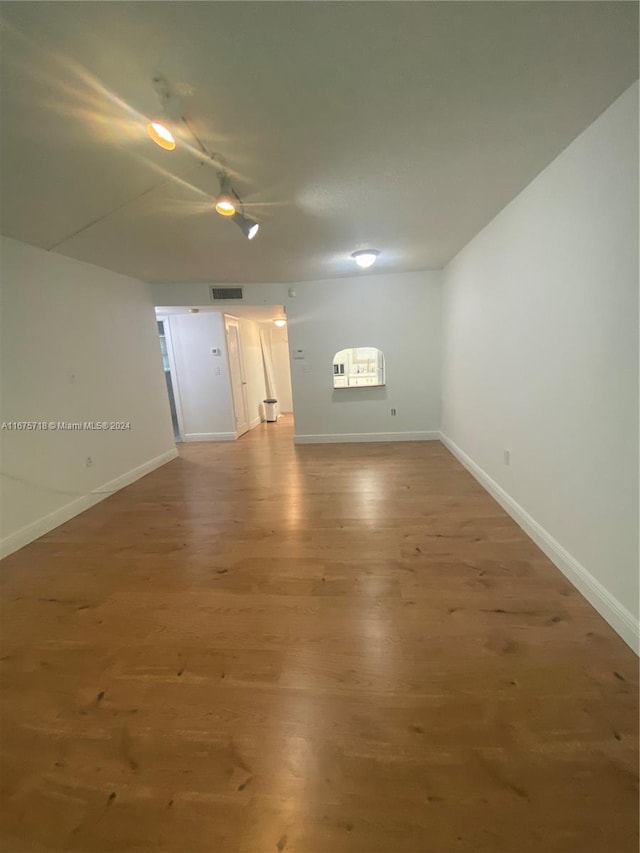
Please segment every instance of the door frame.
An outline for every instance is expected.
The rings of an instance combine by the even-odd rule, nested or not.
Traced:
[[[251,425],[247,395],[247,383],[243,352],[241,331],[240,328],[240,318],[230,314],[224,313],[223,317],[224,321],[225,335],[227,350],[227,358],[229,369],[229,379],[231,387],[231,393],[232,407],[234,414],[234,420],[235,430],[238,438],[250,430]],[[240,371],[241,383],[241,390],[245,413],[245,422],[246,428],[239,430],[234,396],[233,391],[233,383],[229,342],[229,326],[234,326],[237,334],[238,350],[238,362]]]
[[[170,379],[172,386],[177,419],[180,436],[179,442],[185,442],[185,433],[180,394],[179,384],[174,356],[173,344],[171,334],[170,315],[156,315],[156,322],[163,322],[163,328],[169,364]]]

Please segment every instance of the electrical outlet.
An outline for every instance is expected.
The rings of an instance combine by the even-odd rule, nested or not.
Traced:
[[[90,456],[86,458],[85,463],[86,467],[91,467],[93,464],[93,460]]]
[[[397,412],[395,408],[391,408],[391,414],[392,416],[396,416]]]
[[[505,449],[503,452],[503,457],[504,463],[506,466],[510,466],[511,455],[509,449]]]

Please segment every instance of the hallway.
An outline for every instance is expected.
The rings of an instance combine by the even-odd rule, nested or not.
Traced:
[[[207,853],[633,853],[637,850],[637,658],[493,500],[439,442],[293,446],[291,418],[261,425],[235,442],[184,444],[178,458],[3,561],[2,620],[3,753],[3,849],[8,853],[49,851]]]

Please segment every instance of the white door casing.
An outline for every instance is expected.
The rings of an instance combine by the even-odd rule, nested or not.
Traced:
[[[184,422],[180,394],[180,389],[174,355],[170,315],[159,315],[155,318],[157,322],[162,322],[170,370],[170,376],[172,385],[176,415],[180,436],[180,440],[183,441],[185,433]]]
[[[245,373],[242,355],[242,349],[239,323],[235,318],[225,315],[225,326],[227,341],[228,358],[232,391],[236,431],[239,437],[249,430],[249,423]]]

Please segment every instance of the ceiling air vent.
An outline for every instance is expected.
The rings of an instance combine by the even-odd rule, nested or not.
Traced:
[[[243,298],[243,291],[241,287],[211,287],[211,301],[242,300]]]

